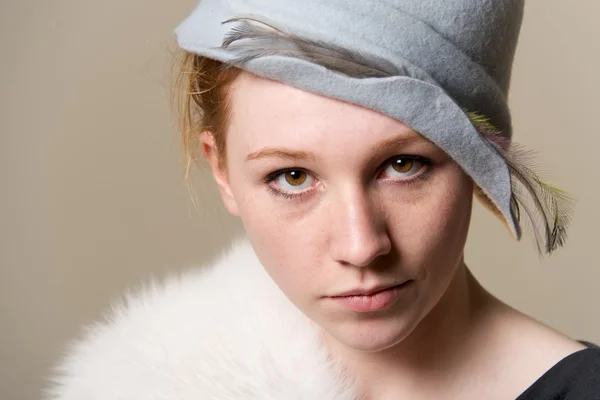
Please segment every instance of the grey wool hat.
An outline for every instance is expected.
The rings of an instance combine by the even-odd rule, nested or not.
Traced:
[[[201,0],[200,4],[176,29],[179,44],[184,50],[242,68],[259,76],[279,81],[304,90],[369,108],[401,121],[431,141],[452,157],[473,180],[482,200],[501,215],[516,239],[521,237],[521,211],[525,211],[531,223],[541,252],[549,253],[563,244],[569,209],[568,200],[562,191],[544,183],[523,160],[518,148],[511,144],[511,123],[507,100],[512,64],[523,15],[524,0]]]

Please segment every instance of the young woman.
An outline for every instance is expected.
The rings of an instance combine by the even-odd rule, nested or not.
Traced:
[[[506,102],[511,66],[521,21],[523,2],[515,0],[376,0],[362,1],[340,0],[205,0],[176,30],[183,55],[178,89],[183,98],[182,133],[190,165],[199,151],[204,154],[228,210],[242,219],[249,239],[237,243],[214,265],[129,298],[126,305],[115,309],[107,322],[94,327],[64,361],[48,398],[60,400],[198,399],[373,400],[402,399],[600,399],[600,349],[574,341],[494,299],[470,274],[463,257],[474,193],[500,217],[514,237],[520,237],[520,220],[532,221],[541,252],[549,253],[563,244],[570,205],[562,192],[539,180],[510,142],[511,126]]]

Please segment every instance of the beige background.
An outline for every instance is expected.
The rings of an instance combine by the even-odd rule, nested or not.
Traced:
[[[127,288],[135,287],[150,275],[163,276],[208,259],[238,225],[223,213],[212,184],[202,175],[199,181],[201,213],[195,213],[187,196],[177,138],[171,125],[167,93],[170,51],[174,48],[172,29],[192,8],[196,1],[120,0],[2,0],[0,16],[1,70],[0,151],[0,399],[37,400],[44,377],[63,349],[66,341],[78,334],[80,326],[100,316],[101,311]],[[600,147],[599,108],[600,25],[596,24],[600,8],[598,0],[529,0],[515,68],[511,98],[517,140],[540,151],[555,181],[570,191],[579,200],[568,246],[550,259],[540,261],[530,236],[520,243],[513,242],[501,223],[477,207],[467,251],[468,262],[487,287],[507,302],[574,337],[600,342],[597,242],[600,220],[597,151]]]

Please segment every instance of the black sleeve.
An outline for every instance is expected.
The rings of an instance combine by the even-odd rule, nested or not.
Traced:
[[[600,348],[596,347],[590,347],[570,355],[562,360],[541,377],[529,388],[521,395],[516,400],[600,400]]]

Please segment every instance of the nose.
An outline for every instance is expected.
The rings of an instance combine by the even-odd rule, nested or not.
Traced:
[[[332,258],[339,263],[360,267],[367,267],[372,264],[375,259],[390,252],[392,244],[387,229],[385,218],[385,213],[376,201],[371,200],[366,193],[347,193],[345,198],[332,202],[330,211],[331,223],[330,250]]]

